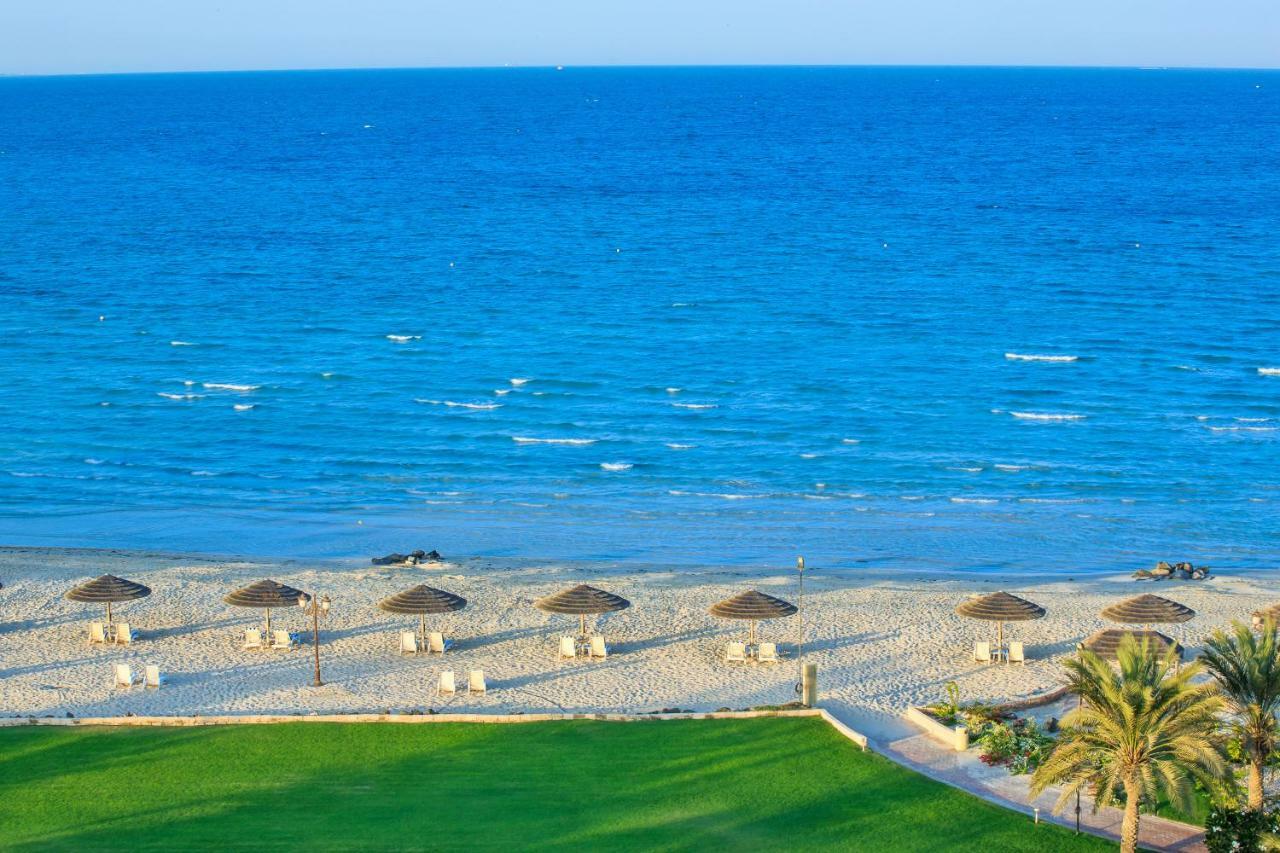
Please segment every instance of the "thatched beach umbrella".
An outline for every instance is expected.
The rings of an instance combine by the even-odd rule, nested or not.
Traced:
[[[1188,621],[1196,615],[1195,611],[1181,604],[1153,594],[1143,594],[1125,600],[1102,610],[1101,615],[1110,621],[1131,625],[1174,624]]]
[[[997,622],[997,649],[1003,649],[1003,626],[1005,622],[1028,621],[1043,618],[1046,614],[1045,608],[1019,597],[1003,591],[972,597],[957,606],[955,612],[963,617]]]
[[[224,597],[224,602],[232,606],[266,609],[266,634],[271,635],[271,609],[303,605],[311,599],[310,595],[294,588],[279,583],[273,580],[261,580],[233,592]]]
[[[65,594],[65,598],[78,602],[102,604],[106,605],[106,620],[109,625],[112,619],[111,603],[134,600],[151,595],[151,589],[142,584],[112,575],[103,575],[95,579],[74,587]]]
[[[752,589],[715,604],[709,610],[710,614],[719,618],[750,621],[749,643],[755,644],[756,639],[756,623],[761,620],[781,618],[795,614],[799,610],[796,606],[788,602]]]
[[[1280,603],[1252,612],[1252,624],[1255,629],[1261,628],[1264,622],[1270,620],[1280,624]]]
[[[1147,640],[1153,649],[1160,653],[1172,648],[1180,660],[1183,654],[1183,648],[1173,639],[1159,632],[1152,630],[1138,630],[1119,628],[1100,629],[1084,640],[1080,646],[1106,659],[1117,660],[1119,647],[1125,636],[1132,636],[1140,643]]]
[[[425,646],[426,640],[426,615],[442,614],[459,610],[465,607],[467,603],[466,599],[452,593],[437,589],[424,584],[420,584],[392,595],[379,602],[378,607],[389,613],[416,615],[420,616],[421,640]]]
[[[586,636],[585,620],[587,615],[618,611],[622,610],[630,606],[630,602],[624,598],[588,585],[580,584],[534,602],[535,606],[544,612],[569,615],[578,615],[580,619],[580,634]]]

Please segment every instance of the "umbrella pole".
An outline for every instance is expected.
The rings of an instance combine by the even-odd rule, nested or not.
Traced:
[[[756,620],[750,620],[749,645],[755,645],[756,641]]]
[[[425,613],[421,613],[420,616],[421,644],[424,649],[427,643],[427,635],[426,628]]]
[[[1004,655],[1003,648],[1003,622],[998,620],[997,624],[998,628],[997,645],[997,655],[1003,659],[1007,664],[1007,656]]]
[[[271,610],[268,606],[266,609],[266,635],[269,639],[271,636]]]
[[[106,604],[106,621],[109,626],[112,621],[111,602],[107,601]]]
[[[585,639],[586,635],[585,618],[585,614],[580,614],[580,637]]]

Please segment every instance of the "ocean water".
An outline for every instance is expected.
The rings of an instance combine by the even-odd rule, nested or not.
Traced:
[[[788,565],[798,553],[822,568],[918,571],[1110,571],[1181,558],[1222,566],[1273,567],[1280,545],[1280,73],[1252,71],[909,69],[570,69],[560,70],[386,71],[0,79],[0,543],[158,548],[326,557],[422,547],[457,554],[684,564]]]

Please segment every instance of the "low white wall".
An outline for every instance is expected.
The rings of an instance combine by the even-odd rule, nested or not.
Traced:
[[[868,739],[836,719],[824,709],[796,709],[798,710],[636,714],[606,713],[575,713],[485,714],[456,713],[436,714],[336,714],[280,715],[146,716],[92,717],[77,718],[57,717],[17,717],[0,719],[0,727],[39,726],[154,726],[177,727],[248,724],[305,723],[393,723],[416,724],[439,723],[481,723],[490,724],[580,720],[623,722],[681,719],[744,719],[764,717],[820,717],[840,733],[863,749],[868,749]]]
[[[967,728],[962,726],[950,727],[943,724],[919,708],[909,707],[904,715],[907,720],[918,727],[926,734],[959,752],[967,751],[969,744],[969,738]]]

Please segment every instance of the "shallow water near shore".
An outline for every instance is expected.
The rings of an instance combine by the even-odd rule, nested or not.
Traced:
[[[0,79],[0,200],[7,212],[0,252],[0,542],[347,558],[421,547],[455,555],[601,561],[631,565],[785,567],[799,554],[834,570],[1110,573],[1182,558],[1225,568],[1270,569],[1280,551],[1280,264],[1280,73],[949,69],[568,69],[564,70],[409,71]]]

